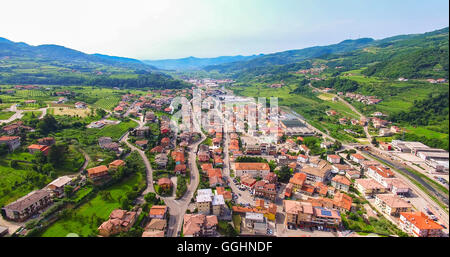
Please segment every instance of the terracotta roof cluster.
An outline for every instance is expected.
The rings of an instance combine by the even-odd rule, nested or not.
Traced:
[[[202,235],[204,230],[208,228],[213,228],[211,227],[217,226],[218,222],[217,216],[211,215],[207,216],[203,214],[185,214],[184,216],[183,229],[183,234],[186,235]]]

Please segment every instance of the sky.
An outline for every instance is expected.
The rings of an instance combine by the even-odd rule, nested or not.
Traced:
[[[449,3],[445,0],[295,0],[110,0],[28,0],[1,0],[0,5],[0,36],[16,42],[25,42],[32,45],[47,44],[57,44],[88,53],[97,53],[141,59],[168,59],[192,56],[201,57],[212,57],[228,55],[247,55],[276,52],[313,46],[333,44],[348,39],[367,37],[379,39],[400,34],[422,33],[449,26]]]

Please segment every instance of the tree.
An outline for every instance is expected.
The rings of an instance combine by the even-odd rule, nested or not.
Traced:
[[[42,134],[46,135],[57,130],[59,125],[57,121],[52,115],[46,114],[43,119],[38,122],[37,126],[40,130]]]
[[[277,166],[277,164],[275,160],[271,160],[268,164],[269,164],[270,170],[272,173],[274,171]]]
[[[51,165],[53,164],[47,163],[43,165],[42,168],[42,172],[48,175],[53,171],[54,171],[54,167]]]
[[[148,193],[144,196],[145,201],[148,203],[155,203],[157,201],[156,194],[152,192]]]
[[[48,162],[52,163],[53,165],[57,167],[62,164],[65,160],[65,155],[67,154],[68,150],[68,146],[65,144],[54,144],[50,149],[48,156]]]
[[[18,161],[16,160],[11,160],[10,163],[10,167],[15,169],[16,168],[18,167]]]
[[[99,108],[95,110],[97,111],[96,112],[98,116],[103,117],[108,113],[103,109]]]
[[[70,198],[72,195],[74,189],[73,186],[67,185],[64,188],[64,194],[66,198]]]
[[[287,166],[283,166],[278,172],[277,177],[278,175],[278,180],[281,182],[286,183],[288,182],[291,176],[291,169]]]
[[[7,154],[9,150],[8,146],[4,143],[3,143],[1,144],[0,145],[0,156]]]

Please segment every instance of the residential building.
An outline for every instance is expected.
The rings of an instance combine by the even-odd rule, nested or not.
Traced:
[[[418,237],[440,237],[442,234],[443,227],[435,222],[422,212],[400,212],[400,225],[401,229],[413,236]]]
[[[73,180],[71,177],[67,176],[62,176],[52,181],[49,185],[48,183],[47,188],[51,190],[57,197],[65,195],[64,194],[64,187],[71,184]]]
[[[326,182],[329,180],[331,173],[331,165],[326,162],[327,161],[321,160],[316,164],[312,164],[304,167],[300,169],[300,172],[305,173],[307,176],[307,180],[308,182],[313,184],[316,182]]]
[[[386,192],[386,188],[381,184],[373,179],[369,178],[367,179],[355,179],[355,188],[361,193],[365,196],[368,197],[378,194]]]
[[[185,214],[183,222],[183,235],[186,237],[212,236],[214,236],[216,233],[218,222],[217,216],[211,215],[207,216],[203,214]]]
[[[87,170],[88,176],[91,179],[95,181],[100,180],[108,176],[108,170],[107,166],[103,165],[101,165]]]
[[[98,229],[100,235],[104,237],[108,237],[122,232],[126,232],[133,226],[136,221],[137,217],[138,216],[136,212],[117,209],[111,212],[109,219],[100,225]]]
[[[0,139],[0,144],[6,144],[9,149],[11,152],[20,147],[20,137],[18,136],[1,136]]]
[[[270,172],[270,168],[268,164],[269,163],[235,163],[235,166],[236,176],[239,177],[245,174],[250,174],[255,177],[261,177],[261,178],[265,176]]]
[[[32,192],[21,198],[9,204],[2,208],[2,216],[7,219],[19,222],[22,222],[38,212],[39,210],[43,209],[53,203],[52,202],[51,193],[46,190],[38,190]]]
[[[168,210],[167,206],[163,205],[153,205],[150,209],[149,214],[149,218],[154,219],[166,219],[168,215]]]
[[[401,198],[397,195],[393,194],[378,194],[375,198],[375,204],[385,213],[389,215],[395,216],[399,216],[401,212],[409,212],[413,209],[412,208],[411,204],[410,204]]]
[[[336,164],[340,163],[341,159],[340,156],[336,155],[327,155],[327,161],[331,163]]]
[[[344,176],[340,175],[337,175],[333,177],[331,181],[331,185],[337,189],[346,192],[348,192],[350,188],[351,182],[349,179]]]
[[[361,164],[365,159],[366,161],[365,157],[360,154],[354,153],[356,154],[351,154],[350,159],[355,162],[359,164]]]

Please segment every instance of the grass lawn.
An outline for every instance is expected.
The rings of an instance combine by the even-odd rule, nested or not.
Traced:
[[[90,221],[93,216],[98,216],[101,220],[106,221],[113,210],[120,207],[119,198],[124,197],[127,193],[132,191],[133,186],[143,181],[143,176],[141,173],[137,173],[121,182],[105,190],[110,192],[113,200],[111,201],[104,201],[99,194],[78,208],[74,210],[74,214],[69,218],[59,220],[54,223],[41,234],[42,237],[64,237],[69,233],[76,233],[81,236],[86,237],[97,233],[97,224],[92,224]]]
[[[11,112],[7,111],[9,112],[0,111],[0,120],[5,120],[9,119],[13,114],[14,116],[14,112]]]

